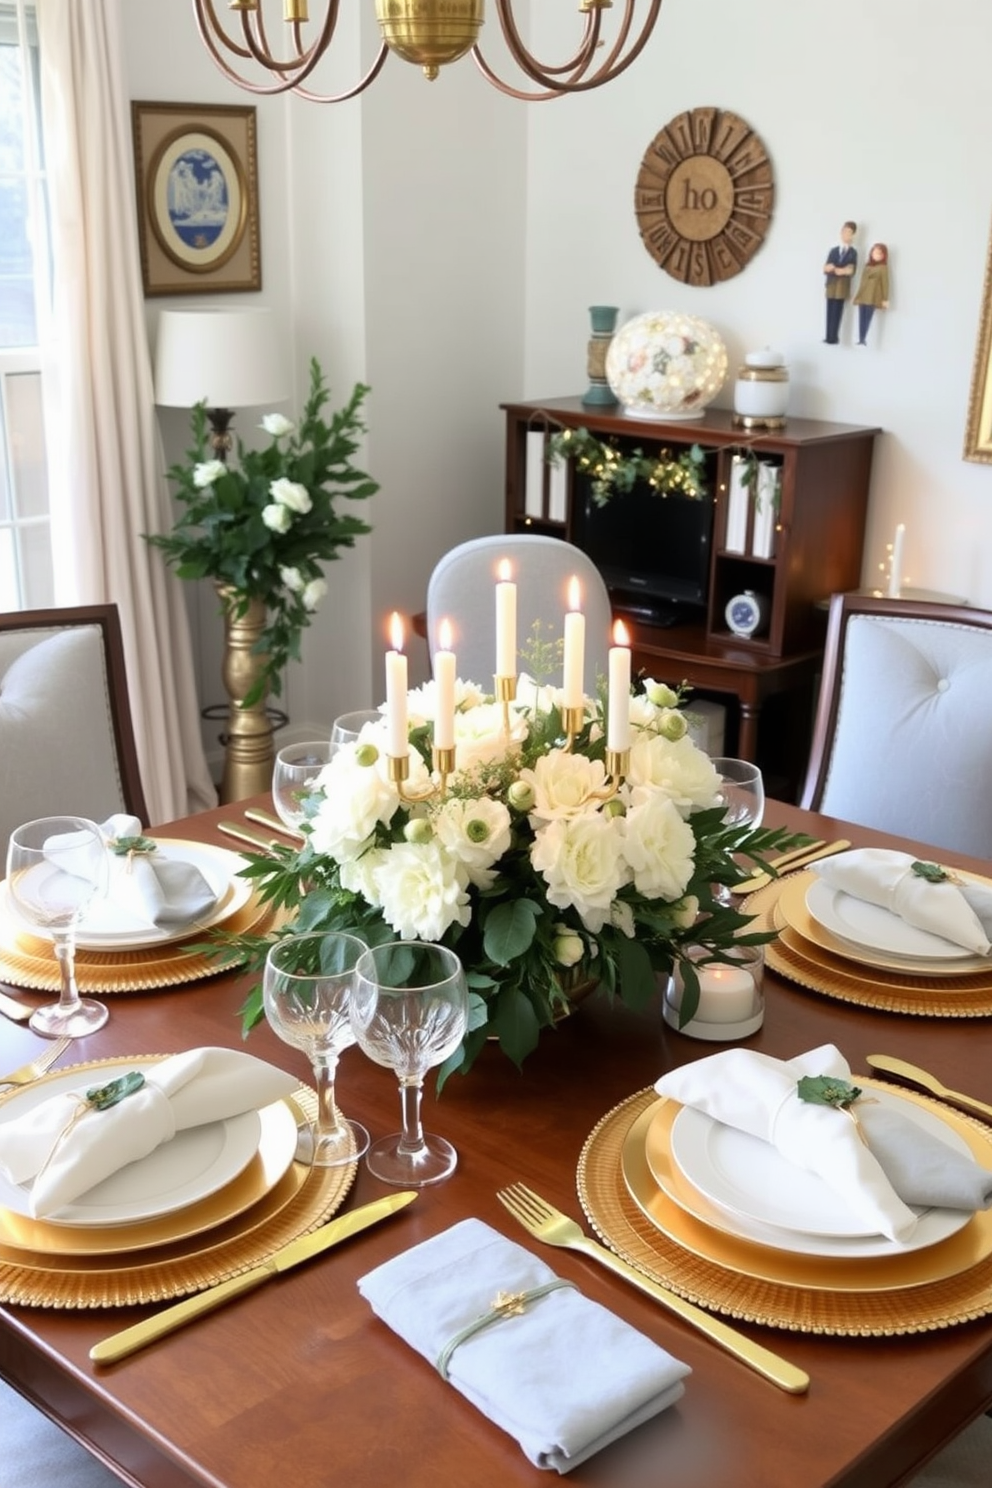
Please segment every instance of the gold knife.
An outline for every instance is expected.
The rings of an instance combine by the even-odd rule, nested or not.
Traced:
[[[201,1315],[333,1246],[409,1204],[417,1196],[417,1192],[408,1190],[385,1196],[332,1221],[326,1225],[283,1246],[261,1264],[244,1273],[207,1289],[95,1344],[89,1352],[90,1359],[98,1363],[110,1363],[125,1357]]]
[[[835,842],[809,850],[792,858],[788,863],[782,866],[784,872],[791,873],[804,868],[817,861],[849,849],[851,845],[850,840],[840,839]],[[765,870],[740,883],[732,886],[732,893],[736,896],[745,896],[765,887],[773,881],[773,875]]]
[[[13,1021],[20,1022],[26,1022],[31,1016],[34,1008],[30,1005],[21,1002],[0,991],[0,1013]]]
[[[221,821],[218,825],[218,830],[226,835],[251,846],[256,852],[269,853],[275,848],[284,848],[285,844],[279,842],[273,838],[266,839],[235,824]]]
[[[284,836],[297,845],[301,844],[304,839],[304,834],[289,827],[265,811],[254,808],[246,808],[243,814],[247,820],[263,826]]]

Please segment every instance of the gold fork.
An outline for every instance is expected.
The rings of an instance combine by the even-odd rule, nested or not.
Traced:
[[[795,1394],[806,1392],[810,1382],[807,1374],[677,1294],[662,1286],[597,1242],[585,1235],[579,1225],[522,1184],[517,1183],[498,1191],[497,1196],[506,1209],[531,1235],[549,1245],[576,1250],[599,1262],[695,1327],[717,1344],[782,1389]]]
[[[30,1084],[48,1071],[65,1050],[69,1047],[73,1040],[67,1037],[63,1037],[55,1041],[36,1058],[11,1072],[0,1077],[0,1085],[23,1086]]]

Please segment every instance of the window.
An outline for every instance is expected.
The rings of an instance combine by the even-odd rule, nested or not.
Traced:
[[[50,261],[39,105],[38,44],[34,5],[28,0],[0,0],[0,610],[44,607],[54,603],[41,378],[40,330],[49,309]]]

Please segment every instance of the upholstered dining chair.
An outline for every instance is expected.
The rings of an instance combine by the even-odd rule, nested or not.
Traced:
[[[22,822],[44,815],[76,814],[99,820],[123,810],[149,823],[138,766],[128,697],[120,622],[115,604],[0,614],[0,863],[11,831]]]
[[[429,581],[427,599],[427,635],[431,658],[438,647],[439,621],[447,616],[452,622],[460,677],[490,688],[495,664],[495,584],[500,560],[508,559],[517,589],[517,647],[524,648],[532,636],[533,623],[540,620],[542,641],[560,638],[568,602],[568,584],[573,575],[579,579],[582,609],[586,617],[584,690],[593,696],[598,675],[606,676],[611,622],[611,605],[605,581],[592,560],[577,546],[553,537],[536,534],[497,534],[467,541],[449,551],[438,561]]]
[[[830,607],[821,686],[802,805],[861,824],[927,842],[947,850],[992,858],[992,612],[962,606],[852,594],[833,595]]]

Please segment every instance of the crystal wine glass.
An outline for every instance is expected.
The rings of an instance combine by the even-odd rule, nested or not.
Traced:
[[[328,740],[319,740],[288,745],[278,751],[273,769],[272,794],[276,811],[283,823],[293,831],[297,831],[303,822],[307,820],[306,799],[316,780],[331,758],[335,748]]]
[[[297,1157],[319,1167],[337,1166],[357,1160],[367,1149],[370,1135],[363,1126],[340,1115],[335,1096],[335,1078],[340,1053],[356,1041],[349,1017],[349,1004],[354,990],[356,964],[366,949],[364,941],[345,933],[313,933],[285,937],[269,949],[263,976],[263,1004],[268,1021],[280,1040],[306,1053],[314,1074],[318,1101],[317,1118],[297,1148]]]
[[[748,761],[727,757],[716,757],[711,761],[720,778],[719,801],[725,805],[725,821],[734,826],[753,828],[760,826],[764,814],[765,796],[762,772],[758,766]],[[733,899],[732,890],[725,885],[718,885],[714,896],[720,904],[729,905]]]
[[[445,947],[413,941],[386,943],[366,950],[358,964],[350,1014],[359,1046],[373,1061],[396,1071],[400,1086],[402,1131],[373,1143],[366,1160],[370,1171],[383,1181],[405,1187],[421,1187],[442,1180],[452,1173],[458,1160],[454,1147],[443,1138],[423,1133],[420,1115],[423,1080],[428,1069],[441,1063],[459,1048],[468,1023],[468,996],[465,976],[459,957]]]
[[[384,717],[378,710],[359,710],[343,714],[334,719],[331,732],[331,741],[332,749],[345,743],[354,743],[359,737],[363,728],[370,723],[382,723]]]
[[[95,899],[106,894],[109,868],[106,844],[98,824],[78,816],[54,816],[37,819],[17,827],[10,837],[7,856],[7,886],[20,917],[35,930],[52,938],[61,976],[60,1001],[37,1008],[29,1019],[29,1028],[45,1037],[82,1037],[100,1028],[108,1019],[107,1005],[79,997],[74,971],[76,929]]]

